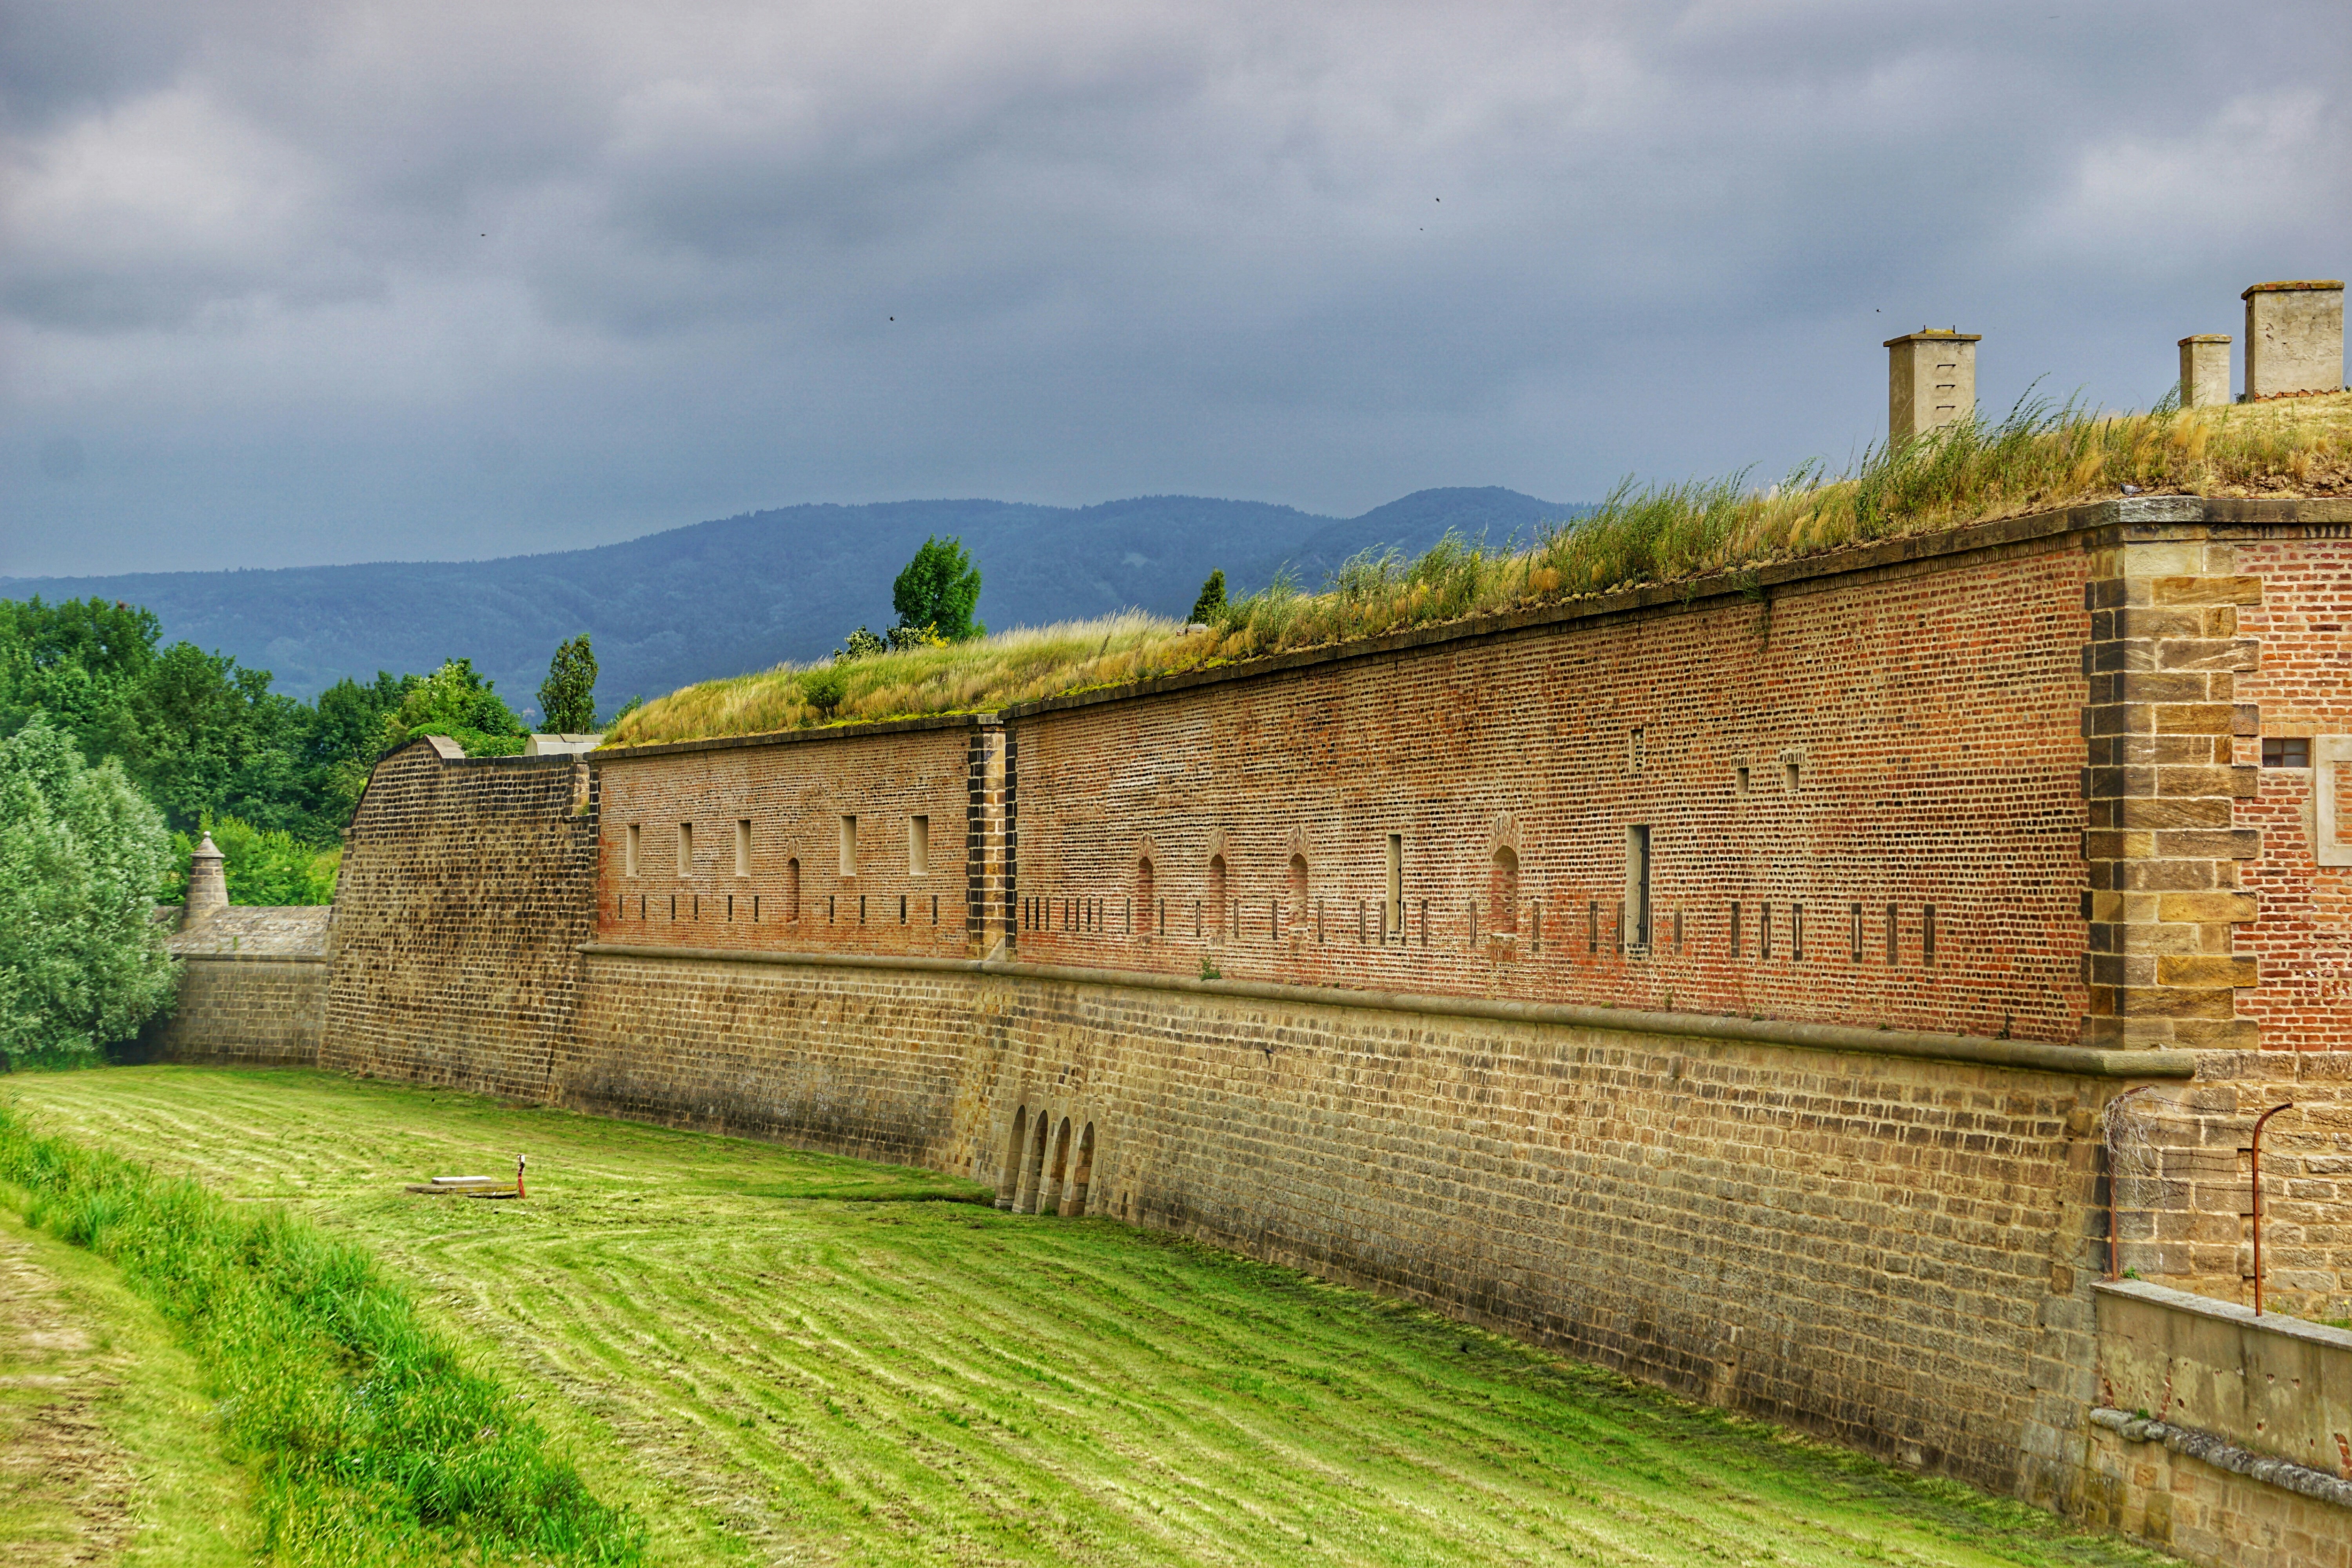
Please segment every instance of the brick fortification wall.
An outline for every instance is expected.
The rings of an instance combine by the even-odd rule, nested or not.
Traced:
[[[584,763],[569,756],[469,759],[442,753],[446,742],[417,741],[379,762],[348,832],[330,942],[331,976],[320,1066],[366,1076],[393,1077],[515,1098],[538,1098],[545,1091],[552,1053],[571,1031],[582,966],[575,947],[591,934],[595,904],[593,780]]]
[[[1102,1215],[1160,1226],[1436,1304],[1695,1394],[2047,1501],[2079,1499],[2095,1375],[2090,1279],[2108,1267],[2110,1103],[2181,1108],[2183,1147],[2235,1137],[2274,1079],[2342,1082],[2334,1026],[2261,989],[2317,963],[2342,935],[2284,823],[2299,782],[2259,763],[2273,710],[2322,737],[2352,722],[2319,643],[2303,676],[2252,633],[2309,578],[2314,617],[2352,549],[2285,507],[2166,500],[2095,507],[1759,571],[1745,592],[1646,592],[975,717],[599,753],[591,791],[561,773],[405,751],[383,763],[354,829],[337,921],[327,1064],[551,1098],[577,1107],[974,1173],[1015,1211]],[[2174,1182],[2159,1172],[2118,1221],[2147,1267],[2228,1269],[2241,1223],[2227,1179]],[[2293,1211],[2313,1304],[2352,1279],[2318,1203]],[[2315,1143],[2304,1176],[2350,1152]]]
[[[326,1007],[329,971],[326,960],[329,907],[268,908],[244,906],[216,910],[194,929],[173,931],[166,942],[183,964],[174,1009],[144,1030],[123,1054],[126,1059],[250,1066],[313,1065],[317,1061]]]

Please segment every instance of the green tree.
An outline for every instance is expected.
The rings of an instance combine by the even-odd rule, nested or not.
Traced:
[[[1225,577],[1221,568],[1213,571],[1204,583],[1188,618],[1190,623],[1206,626],[1216,624],[1223,616],[1228,604]]]
[[[930,536],[894,582],[893,599],[901,627],[911,629],[929,628],[950,642],[961,641],[985,635],[985,627],[971,619],[982,590],[982,575],[957,538]]]
[[[287,831],[257,828],[234,816],[206,818],[196,834],[174,831],[170,839],[171,866],[168,879],[160,890],[159,900],[165,903],[184,903],[191,860],[201,833],[209,833],[223,856],[227,892],[231,904],[276,907],[332,903],[342,853],[340,847],[323,849]]]
[[[528,734],[522,724],[494,692],[493,682],[482,677],[467,658],[452,659],[406,690],[397,710],[386,717],[383,749],[387,752],[421,736],[439,734],[456,740],[469,755],[506,755],[520,752]]]
[[[91,1062],[101,1047],[127,1038],[173,999],[176,972],[152,915],[153,895],[171,866],[162,815],[134,787],[116,760],[89,765],[71,738],[42,715],[0,743],[0,1053],[10,1064]]]
[[[304,757],[309,771],[308,792],[311,805],[311,824],[299,836],[312,843],[331,844],[349,821],[375,763],[384,750],[387,720],[398,710],[407,693],[422,684],[423,678],[379,671],[372,684],[363,684],[347,677],[320,694],[310,724]]]
[[[554,732],[586,733],[597,729],[593,690],[597,675],[597,666],[587,634],[583,633],[561,644],[552,658],[547,679],[539,689],[538,699],[545,729]]]

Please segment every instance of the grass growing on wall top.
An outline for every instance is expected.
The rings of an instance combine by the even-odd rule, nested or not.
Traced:
[[[1528,542],[1474,544],[1451,536],[1418,558],[1367,553],[1344,563],[1320,593],[1284,580],[1228,605],[1214,626],[1191,629],[1138,613],[832,664],[779,668],[689,687],[649,703],[614,726],[607,743],[622,745],[771,731],[833,722],[974,710],[1648,584],[1685,583],[1887,538],[1941,530],[2126,494],[2352,495],[2352,395],[2340,394],[2185,412],[2168,407],[2123,416],[2024,401],[2001,418],[1967,421],[1902,446],[1873,447],[1843,474],[1809,464],[1771,487],[1757,487],[1748,474],[1666,485],[1622,484],[1593,513]]]
[[[48,1077],[16,1086],[43,1125],[93,1145],[171,1148],[176,1164],[228,1196],[283,1202],[366,1243],[496,1358],[551,1428],[572,1439],[593,1488],[649,1521],[648,1560],[667,1563],[1652,1564],[2154,1565],[2165,1560],[2024,1507],[1681,1402],[1425,1310],[1111,1221],[1019,1217],[958,1198],[985,1191],[951,1176],[311,1072],[158,1068]],[[482,1169],[527,1151],[533,1196],[520,1205],[410,1197],[397,1183],[431,1171]]]
[[[515,1394],[461,1360],[450,1344],[419,1321],[409,1292],[383,1274],[365,1251],[276,1207],[235,1205],[194,1181],[165,1176],[121,1155],[34,1133],[13,1110],[0,1106],[0,1177],[28,1194],[27,1222],[107,1259],[184,1335],[206,1369],[228,1452],[257,1474],[257,1505],[265,1552],[275,1562],[327,1565],[541,1563],[628,1564],[641,1558],[639,1529],[591,1496]]]

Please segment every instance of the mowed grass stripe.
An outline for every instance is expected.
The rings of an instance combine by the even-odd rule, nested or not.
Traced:
[[[1110,1222],[1038,1219],[925,1198],[978,1189],[930,1173],[326,1075],[143,1068],[16,1080],[16,1095],[52,1130],[104,1142],[243,1196],[281,1199],[370,1243],[536,1389],[542,1416],[581,1444],[593,1483],[655,1522],[656,1555],[675,1562],[913,1563],[1786,1563],[2097,1564],[2163,1561],[2025,1510],[1669,1399],[1413,1308]],[[500,1173],[529,1152],[533,1196],[523,1205],[405,1197],[399,1184],[434,1173]]]

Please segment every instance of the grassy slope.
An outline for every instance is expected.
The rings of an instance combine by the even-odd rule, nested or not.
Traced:
[[[156,1311],[125,1288],[109,1264],[21,1223],[18,1192],[0,1184],[0,1540],[7,1561],[27,1564],[113,1560],[126,1568],[231,1568],[250,1562],[255,1541],[247,1478],[224,1458],[196,1365]]]
[[[671,1562],[1096,1563],[2121,1563],[2161,1561],[2112,1542],[2070,1534],[2049,1517],[1695,1408],[1413,1310],[1108,1222],[1022,1219],[969,1204],[904,1201],[977,1191],[949,1177],[320,1075],[163,1068],[16,1078],[10,1092],[48,1131],[117,1147],[246,1196],[283,1199],[375,1247],[514,1371],[547,1424],[571,1437],[593,1487],[653,1522],[655,1557]],[[534,1195],[522,1205],[408,1197],[398,1184],[427,1174],[498,1173],[528,1152]]]
[[[2352,393],[2210,409],[2111,416],[2024,404],[2001,419],[1959,425],[1897,448],[1874,448],[1840,476],[1811,464],[1768,489],[1750,485],[1748,476],[1619,490],[1589,515],[1537,539],[1482,549],[1449,538],[1418,558],[1356,556],[1317,595],[1281,582],[1231,605],[1211,631],[1192,631],[1140,614],[1026,630],[950,647],[905,651],[825,667],[776,668],[688,687],[651,702],[613,725],[609,742],[629,744],[764,732],[838,721],[980,710],[1653,584],[1681,584],[1866,542],[2129,494],[2352,495]],[[814,705],[820,674],[839,674],[846,689]]]

